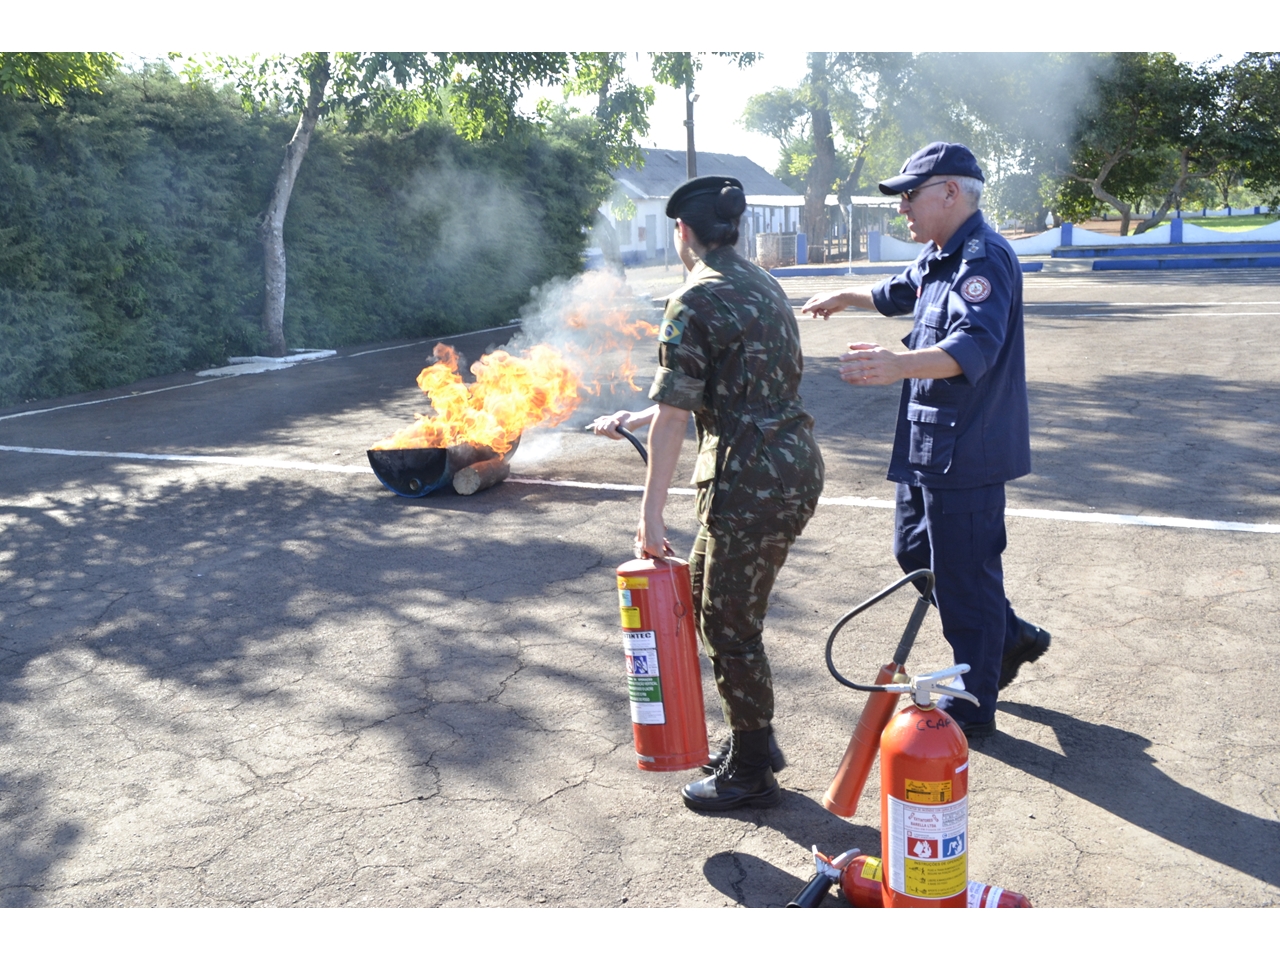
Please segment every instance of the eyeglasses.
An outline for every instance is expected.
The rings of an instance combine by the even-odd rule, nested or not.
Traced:
[[[929,183],[909,191],[904,192],[901,196],[903,201],[909,203],[913,203],[922,191],[936,185],[944,185],[950,181],[942,180]]]

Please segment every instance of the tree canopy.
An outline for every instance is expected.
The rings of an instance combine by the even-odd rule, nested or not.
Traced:
[[[912,152],[933,139],[965,142],[974,150],[988,176],[983,205],[998,218],[1043,222],[1047,214],[1081,220],[1109,208],[1120,214],[1126,233],[1131,215],[1140,207],[1152,212],[1138,229],[1150,227],[1185,198],[1202,198],[1216,190],[1221,203],[1242,192],[1274,205],[1280,193],[1280,54],[1250,53],[1234,63],[1187,64],[1168,53],[1067,54],[837,53],[809,55],[809,72],[798,87],[774,89],[749,99],[743,124],[778,140],[781,151],[777,175],[806,193],[809,229],[821,229],[826,210],[818,208],[817,195],[870,192]]]
[[[53,105],[63,105],[68,94],[74,91],[101,92],[100,83],[118,69],[121,59],[116,53],[75,52],[45,53],[0,52],[0,96],[25,97]]]

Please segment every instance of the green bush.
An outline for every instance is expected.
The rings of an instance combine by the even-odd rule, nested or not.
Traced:
[[[0,405],[129,383],[140,378],[220,364],[230,355],[261,352],[262,256],[256,229],[295,123],[288,117],[246,114],[231,92],[178,81],[166,68],[152,66],[107,81],[102,95],[72,94],[62,108],[0,97]],[[285,332],[290,347],[330,347],[475,329],[511,320],[536,284],[580,270],[584,228],[609,189],[606,159],[578,120],[547,130],[522,125],[501,139],[465,142],[438,121],[404,133],[353,133],[322,124],[314,137],[293,192],[286,225],[288,273]]]

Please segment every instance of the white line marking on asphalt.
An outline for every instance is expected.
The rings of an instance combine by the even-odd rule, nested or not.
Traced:
[[[193,382],[106,398],[16,413],[0,416],[0,421],[16,418],[99,404],[155,394],[216,381],[235,374],[230,374],[222,377],[213,377]],[[396,346],[380,348],[349,354],[344,357],[330,356],[308,359],[308,363],[321,362],[325,360],[350,358],[437,342],[477,334],[511,329],[516,324],[509,324],[504,326],[439,337]],[[293,365],[283,364],[281,370]],[[252,372],[247,369],[242,373]]]
[[[610,491],[643,493],[644,486],[619,484],[586,482],[566,480],[550,480],[538,478],[529,478],[510,476],[507,482],[535,485],[543,485],[585,489],[606,490]],[[696,490],[688,488],[669,488],[668,494],[687,496],[692,496],[696,494]]]
[[[321,464],[256,457],[205,455],[157,454],[122,452],[71,450],[0,445],[0,451],[66,456],[112,458],[149,461],[170,461],[223,464],[241,466],[256,466],[281,469],[353,474],[373,472],[368,465],[357,466]]]
[[[372,349],[347,355],[348,358],[363,356],[394,350],[418,346],[427,343],[434,343],[455,338],[483,333],[510,330],[514,327],[520,327],[522,324],[514,323],[493,328],[489,328],[457,334],[426,339],[407,344]]]
[[[1280,524],[1263,524],[1228,521],[1200,520],[1184,518],[1050,510],[1034,508],[1006,508],[1005,515],[1038,519],[1060,520],[1069,522],[1180,528],[1265,533],[1280,533]],[[890,500],[850,497],[821,497],[819,503],[842,506],[858,506],[892,510],[896,504]]]
[[[215,381],[209,380],[202,380],[189,383],[108,398],[22,412],[0,416],[0,421],[79,407],[94,405],[142,396],[199,385]]]
[[[332,465],[258,457],[136,453],[130,452],[84,451],[0,445],[0,452],[158,461],[192,462],[348,474],[369,474],[373,471],[366,465]],[[1276,534],[1280,534],[1280,524],[1253,523],[1169,517],[1064,511],[1029,508],[1006,508],[1007,516],[1075,522]],[[512,483],[608,491],[642,493],[644,486],[511,476],[507,480]],[[824,505],[893,509],[894,502],[883,498],[837,497],[821,497],[819,502]],[[688,488],[670,488],[669,495],[695,496],[696,490]]]

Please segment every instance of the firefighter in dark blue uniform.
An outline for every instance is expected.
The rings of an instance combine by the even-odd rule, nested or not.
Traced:
[[[980,700],[978,707],[956,698],[947,708],[971,739],[994,733],[997,691],[1013,680],[1021,664],[1038,659],[1050,645],[1049,633],[1016,617],[1004,593],[1001,555],[1005,547],[1005,483],[1030,472],[1029,418],[1025,374],[1021,267],[1009,244],[987,224],[978,208],[984,178],[973,154],[962,144],[933,143],[911,156],[899,175],[879,184],[882,193],[901,196],[900,212],[906,215],[913,240],[927,243],[919,258],[901,274],[869,288],[812,297],[803,310],[824,317],[851,305],[891,316],[912,312],[916,323],[903,342],[909,352],[899,354],[872,343],[852,343],[841,359],[841,378],[858,387],[904,382],[888,479],[897,482],[894,552],[904,572],[929,567],[936,575],[936,600],[944,632],[957,661],[971,665],[963,685]]]

